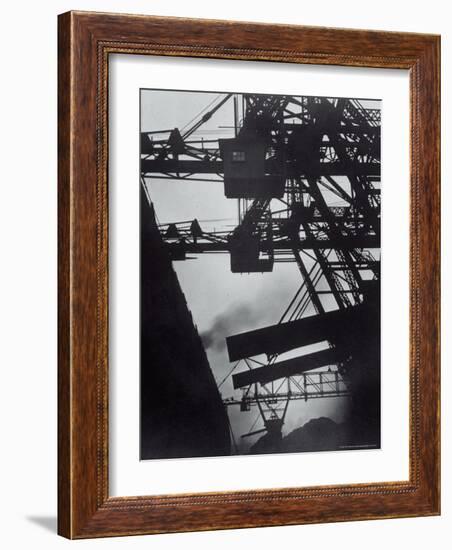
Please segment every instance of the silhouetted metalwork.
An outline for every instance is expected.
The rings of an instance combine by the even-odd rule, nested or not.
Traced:
[[[143,183],[152,178],[178,180],[182,186],[187,181],[202,181],[224,186],[225,198],[238,200],[238,220],[233,230],[204,231],[199,220],[176,221],[159,226],[168,254],[173,261],[182,261],[208,253],[226,253],[230,255],[230,270],[235,273],[271,272],[279,262],[296,262],[303,282],[277,325],[227,337],[227,344],[230,360],[246,365],[248,369],[233,376],[234,388],[243,388],[243,397],[224,400],[226,405],[239,405],[244,412],[252,405],[258,406],[265,427],[248,435],[281,430],[290,400],[351,395],[355,412],[379,440],[380,394],[380,259],[380,110],[363,106],[366,102],[353,99],[249,94],[220,94],[216,102],[182,131],[177,128],[141,134],[141,174]],[[196,135],[204,123],[231,100],[235,108],[228,138],[203,139]],[[323,342],[327,348],[281,361],[276,360],[280,353]],[[325,372],[307,373],[328,366]],[[329,391],[324,388],[329,380],[333,385]]]

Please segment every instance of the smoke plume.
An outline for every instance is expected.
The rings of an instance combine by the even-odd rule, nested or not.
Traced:
[[[214,320],[212,326],[200,335],[206,350],[211,349],[218,352],[226,347],[225,337],[253,328],[257,321],[262,321],[259,310],[254,306],[246,304],[241,304],[232,306],[217,316]]]

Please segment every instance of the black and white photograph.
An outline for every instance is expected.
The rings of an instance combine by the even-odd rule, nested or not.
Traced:
[[[452,80],[452,35],[448,2],[377,2],[245,2],[85,0],[35,3],[19,1],[3,4],[2,117],[1,257],[2,367],[2,548],[60,550],[83,543],[83,550],[172,550],[284,550],[306,545],[317,550],[448,549],[452,534],[452,432],[451,428],[452,286],[447,282],[452,266],[451,103],[446,92]]]
[[[328,97],[140,89],[140,216],[141,402],[140,413],[141,459],[196,457],[367,449],[380,449],[380,153],[381,101],[374,98]]]

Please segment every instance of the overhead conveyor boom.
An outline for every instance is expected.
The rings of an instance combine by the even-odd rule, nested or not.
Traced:
[[[324,350],[319,351],[283,361],[277,362],[272,365],[260,367],[238,373],[232,376],[233,385],[234,389],[245,387],[255,383],[265,384],[279,379],[302,374],[305,372],[332,364],[336,364],[338,360],[338,352],[334,349],[329,348]]]
[[[332,343],[338,338],[343,338],[346,333],[353,338],[353,326],[359,327],[364,320],[367,309],[363,305],[359,305],[341,310],[332,311],[322,314],[310,316],[297,320],[270,326],[255,330],[230,336],[226,340],[230,362],[263,354],[271,355],[283,353],[296,348],[321,342],[326,340]]]

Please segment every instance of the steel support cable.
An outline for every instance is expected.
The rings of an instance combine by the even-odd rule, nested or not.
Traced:
[[[333,216],[331,214],[323,196],[314,178],[309,178],[308,181],[311,193],[327,224],[327,232],[329,237],[332,237],[338,240],[340,246],[340,241],[344,239],[345,237]],[[361,276],[353,261],[349,252],[345,250],[341,250],[348,267],[357,283],[360,284],[361,280]],[[341,249],[338,245],[337,249]]]
[[[279,321],[279,325],[280,324],[285,321],[284,320],[287,314],[292,306],[295,302],[299,295],[305,287],[305,282],[303,281],[299,288],[290,302]],[[311,268],[309,272],[309,276],[311,276],[316,266],[315,267],[315,263]]]
[[[343,288],[338,279],[335,273],[330,270],[328,264],[328,259],[330,252],[327,257],[323,254],[322,250],[318,249],[315,252],[318,262],[321,266],[322,272],[333,294],[340,309],[342,309],[346,307],[343,296],[340,291],[344,289]],[[308,223],[304,223],[303,227],[306,234],[309,238],[313,238],[313,235]]]
[[[306,310],[309,304],[309,297],[305,292],[305,296],[300,302],[296,309],[293,313],[290,320],[298,319],[302,317]],[[319,267],[315,276],[314,281],[315,286],[320,280],[323,274],[321,268]]]
[[[203,115],[223,94],[218,94],[211,102],[200,111],[188,122],[181,128],[180,132],[183,133],[187,127],[191,125],[194,121]]]
[[[306,309],[309,302],[309,297],[310,298],[308,289],[305,288],[305,290],[292,312],[288,320],[289,322],[300,317]],[[322,276],[320,267],[317,263],[317,269],[312,279],[313,279],[314,287],[318,282]]]
[[[240,360],[236,362],[236,363],[230,370],[228,373],[219,384],[217,384],[218,389],[220,389],[223,384],[231,375],[237,367],[241,361],[242,360]]]
[[[182,136],[183,139],[185,139],[193,133],[208,120],[212,117],[212,115],[222,107],[230,98],[234,94],[228,94],[212,109],[208,112],[203,115],[201,120],[197,122],[194,126],[185,132]]]
[[[254,421],[248,432],[248,434],[252,432],[257,423],[257,422],[261,417],[260,412],[258,412]]]

